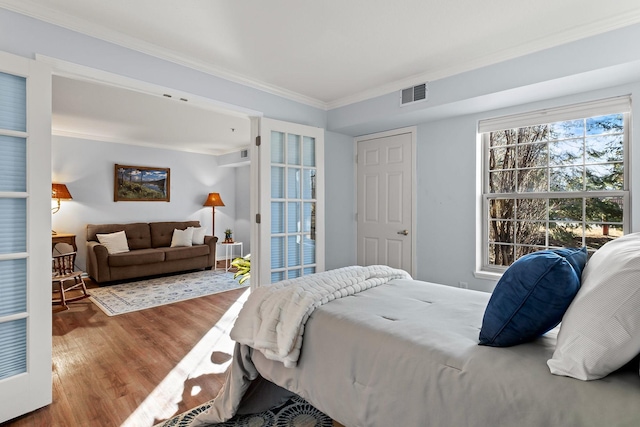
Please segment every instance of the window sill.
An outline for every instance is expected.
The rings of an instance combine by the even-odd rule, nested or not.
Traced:
[[[474,277],[478,279],[497,281],[501,278],[503,273],[484,271],[475,271],[474,273]]]

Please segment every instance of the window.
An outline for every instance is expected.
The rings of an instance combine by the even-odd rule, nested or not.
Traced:
[[[620,236],[628,229],[629,198],[627,172],[628,130],[630,103],[629,97],[619,97],[595,102],[482,121],[479,126],[483,145],[483,220],[482,241],[483,271],[502,271],[520,257],[529,253],[549,248],[586,246],[591,253],[608,241]]]

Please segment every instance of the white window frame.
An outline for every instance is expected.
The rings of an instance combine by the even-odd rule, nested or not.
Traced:
[[[533,111],[527,113],[481,120],[478,126],[478,132],[481,145],[481,197],[479,205],[481,211],[478,217],[481,221],[478,246],[478,264],[476,277],[494,279],[498,278],[509,267],[489,264],[489,201],[497,198],[520,199],[531,199],[535,198],[546,199],[596,197],[623,197],[623,233],[627,234],[630,230],[630,221],[631,215],[629,182],[630,158],[630,128],[631,100],[629,95],[606,99],[549,109]],[[489,192],[489,134],[494,131],[524,127],[600,116],[622,112],[624,120],[623,162],[624,176],[624,185],[622,190],[602,191],[582,191],[521,193],[515,192],[511,193],[495,194]],[[588,222],[583,215],[583,224]]]

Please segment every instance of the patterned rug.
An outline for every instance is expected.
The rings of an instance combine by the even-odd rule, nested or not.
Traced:
[[[237,416],[226,422],[210,425],[218,427],[332,427],[333,423],[331,419],[301,398],[296,396],[290,399],[281,406],[258,414]],[[191,423],[196,416],[210,407],[208,403],[177,416],[158,425],[155,427],[186,427],[191,425]]]
[[[98,307],[108,315],[112,316],[164,305],[239,288],[243,288],[249,286],[249,280],[240,285],[233,277],[233,273],[217,270],[205,270],[195,272],[143,280],[116,285],[111,285],[90,289],[91,299]]]

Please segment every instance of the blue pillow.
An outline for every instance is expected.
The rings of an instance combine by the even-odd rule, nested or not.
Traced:
[[[512,346],[533,340],[558,325],[568,307],[580,288],[582,271],[587,261],[587,251],[585,247],[579,249],[568,248],[538,251],[521,257],[507,269],[497,284],[486,308],[479,337],[480,345],[500,347]]]

